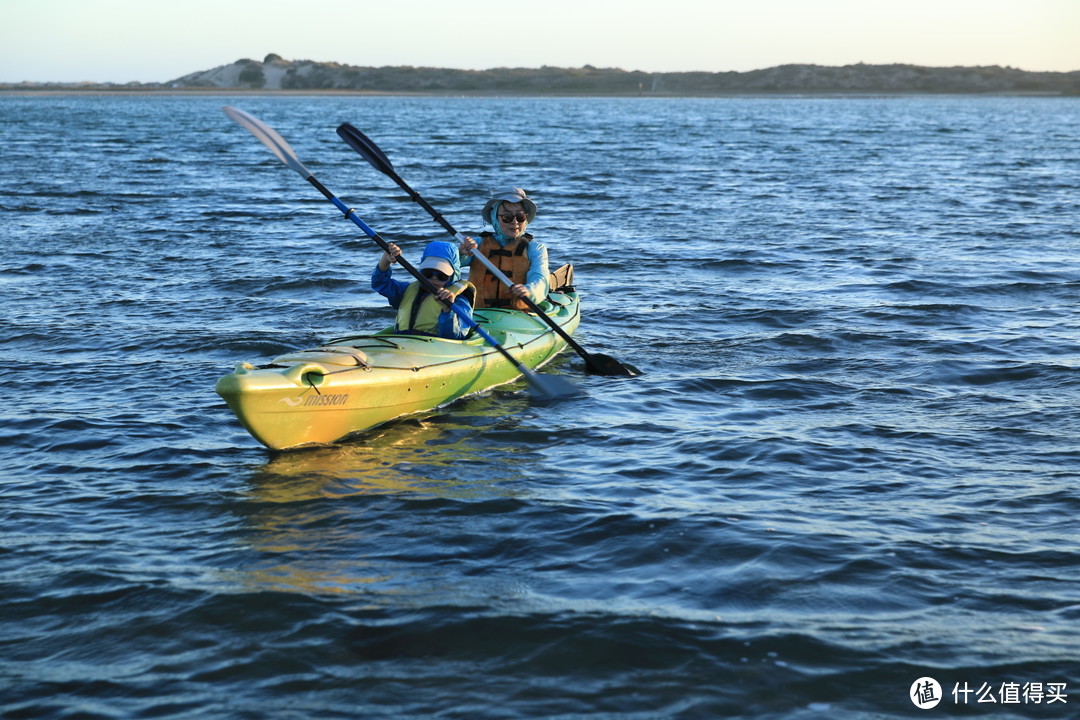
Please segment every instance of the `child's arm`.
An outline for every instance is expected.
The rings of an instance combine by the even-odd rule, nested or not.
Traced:
[[[408,282],[399,281],[392,278],[391,264],[396,262],[401,251],[394,243],[388,243],[389,253],[383,252],[371,277],[371,285],[374,290],[386,298],[391,306],[395,308],[399,307],[405,291],[409,284]]]

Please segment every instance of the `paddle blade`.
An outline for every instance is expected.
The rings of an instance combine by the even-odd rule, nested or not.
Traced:
[[[632,377],[642,374],[637,368],[631,365],[627,365],[620,362],[611,356],[601,353],[589,353],[586,358],[586,373],[595,375],[610,376]]]
[[[533,372],[527,375],[530,385],[530,395],[534,400],[549,401],[568,399],[583,394],[579,387],[558,376],[542,374]]]
[[[223,106],[223,111],[230,118],[246,129],[275,154],[285,164],[305,178],[312,176],[311,172],[300,162],[295,152],[287,142],[277,132],[257,118],[243,111],[231,106]]]
[[[391,162],[379,147],[365,135],[349,123],[343,123],[336,130],[337,134],[351,147],[377,169],[388,175],[393,175],[394,171]]]

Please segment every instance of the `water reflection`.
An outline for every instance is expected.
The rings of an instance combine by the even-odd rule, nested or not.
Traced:
[[[469,399],[452,407],[450,412],[428,413],[397,420],[336,445],[274,455],[267,463],[254,471],[251,481],[252,498],[264,502],[288,503],[320,497],[339,497],[357,494],[416,493],[438,497],[471,497],[500,493],[492,486],[522,477],[521,464],[529,458],[514,452],[512,447],[491,446],[480,439],[484,433],[497,430],[502,437],[519,429],[525,401],[516,397],[518,392],[502,390],[497,398],[492,394]]]
[[[272,590],[316,594],[398,595],[427,594],[445,583],[445,571],[420,560],[442,545],[441,535],[476,530],[506,509],[512,510],[526,491],[518,481],[536,472],[537,457],[510,444],[492,444],[485,438],[493,431],[513,438],[528,411],[527,401],[521,390],[514,388],[456,403],[448,412],[425,414],[395,421],[338,445],[276,455],[252,473],[244,509],[245,545],[252,554],[252,563],[240,570],[242,586],[251,591]]]

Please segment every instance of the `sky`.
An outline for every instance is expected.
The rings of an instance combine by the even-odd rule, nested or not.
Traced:
[[[0,0],[0,82],[164,82],[246,58],[261,60],[271,52],[293,61],[302,59],[365,66],[404,65],[472,69],[499,67],[599,67],[652,72],[707,71],[745,71],[792,63],[828,65],[905,63],[932,66],[1002,65],[1035,71],[1080,71],[1080,0],[535,0],[516,4],[476,0],[337,0],[328,3],[297,0]]]

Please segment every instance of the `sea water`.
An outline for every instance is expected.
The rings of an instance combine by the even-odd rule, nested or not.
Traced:
[[[5,400],[0,438],[0,713],[6,718],[887,718],[921,716],[920,702],[942,715],[1068,718],[1080,707],[1080,308],[1080,98],[931,97],[678,99],[30,95],[0,97],[0,382]],[[644,370],[634,379],[587,376],[573,352],[546,368],[580,386],[582,396],[551,405],[532,402],[522,381],[378,428],[337,446],[271,455],[241,428],[212,388],[235,365],[390,325],[394,313],[368,284],[379,250],[307,183],[219,110],[236,104],[279,130],[318,179],[415,261],[426,242],[447,237],[409,197],[337,138],[335,126],[349,121],[379,143],[401,175],[463,232],[481,231],[480,209],[490,188],[525,187],[541,209],[531,229],[557,263],[574,262],[584,307],[578,342]]]

